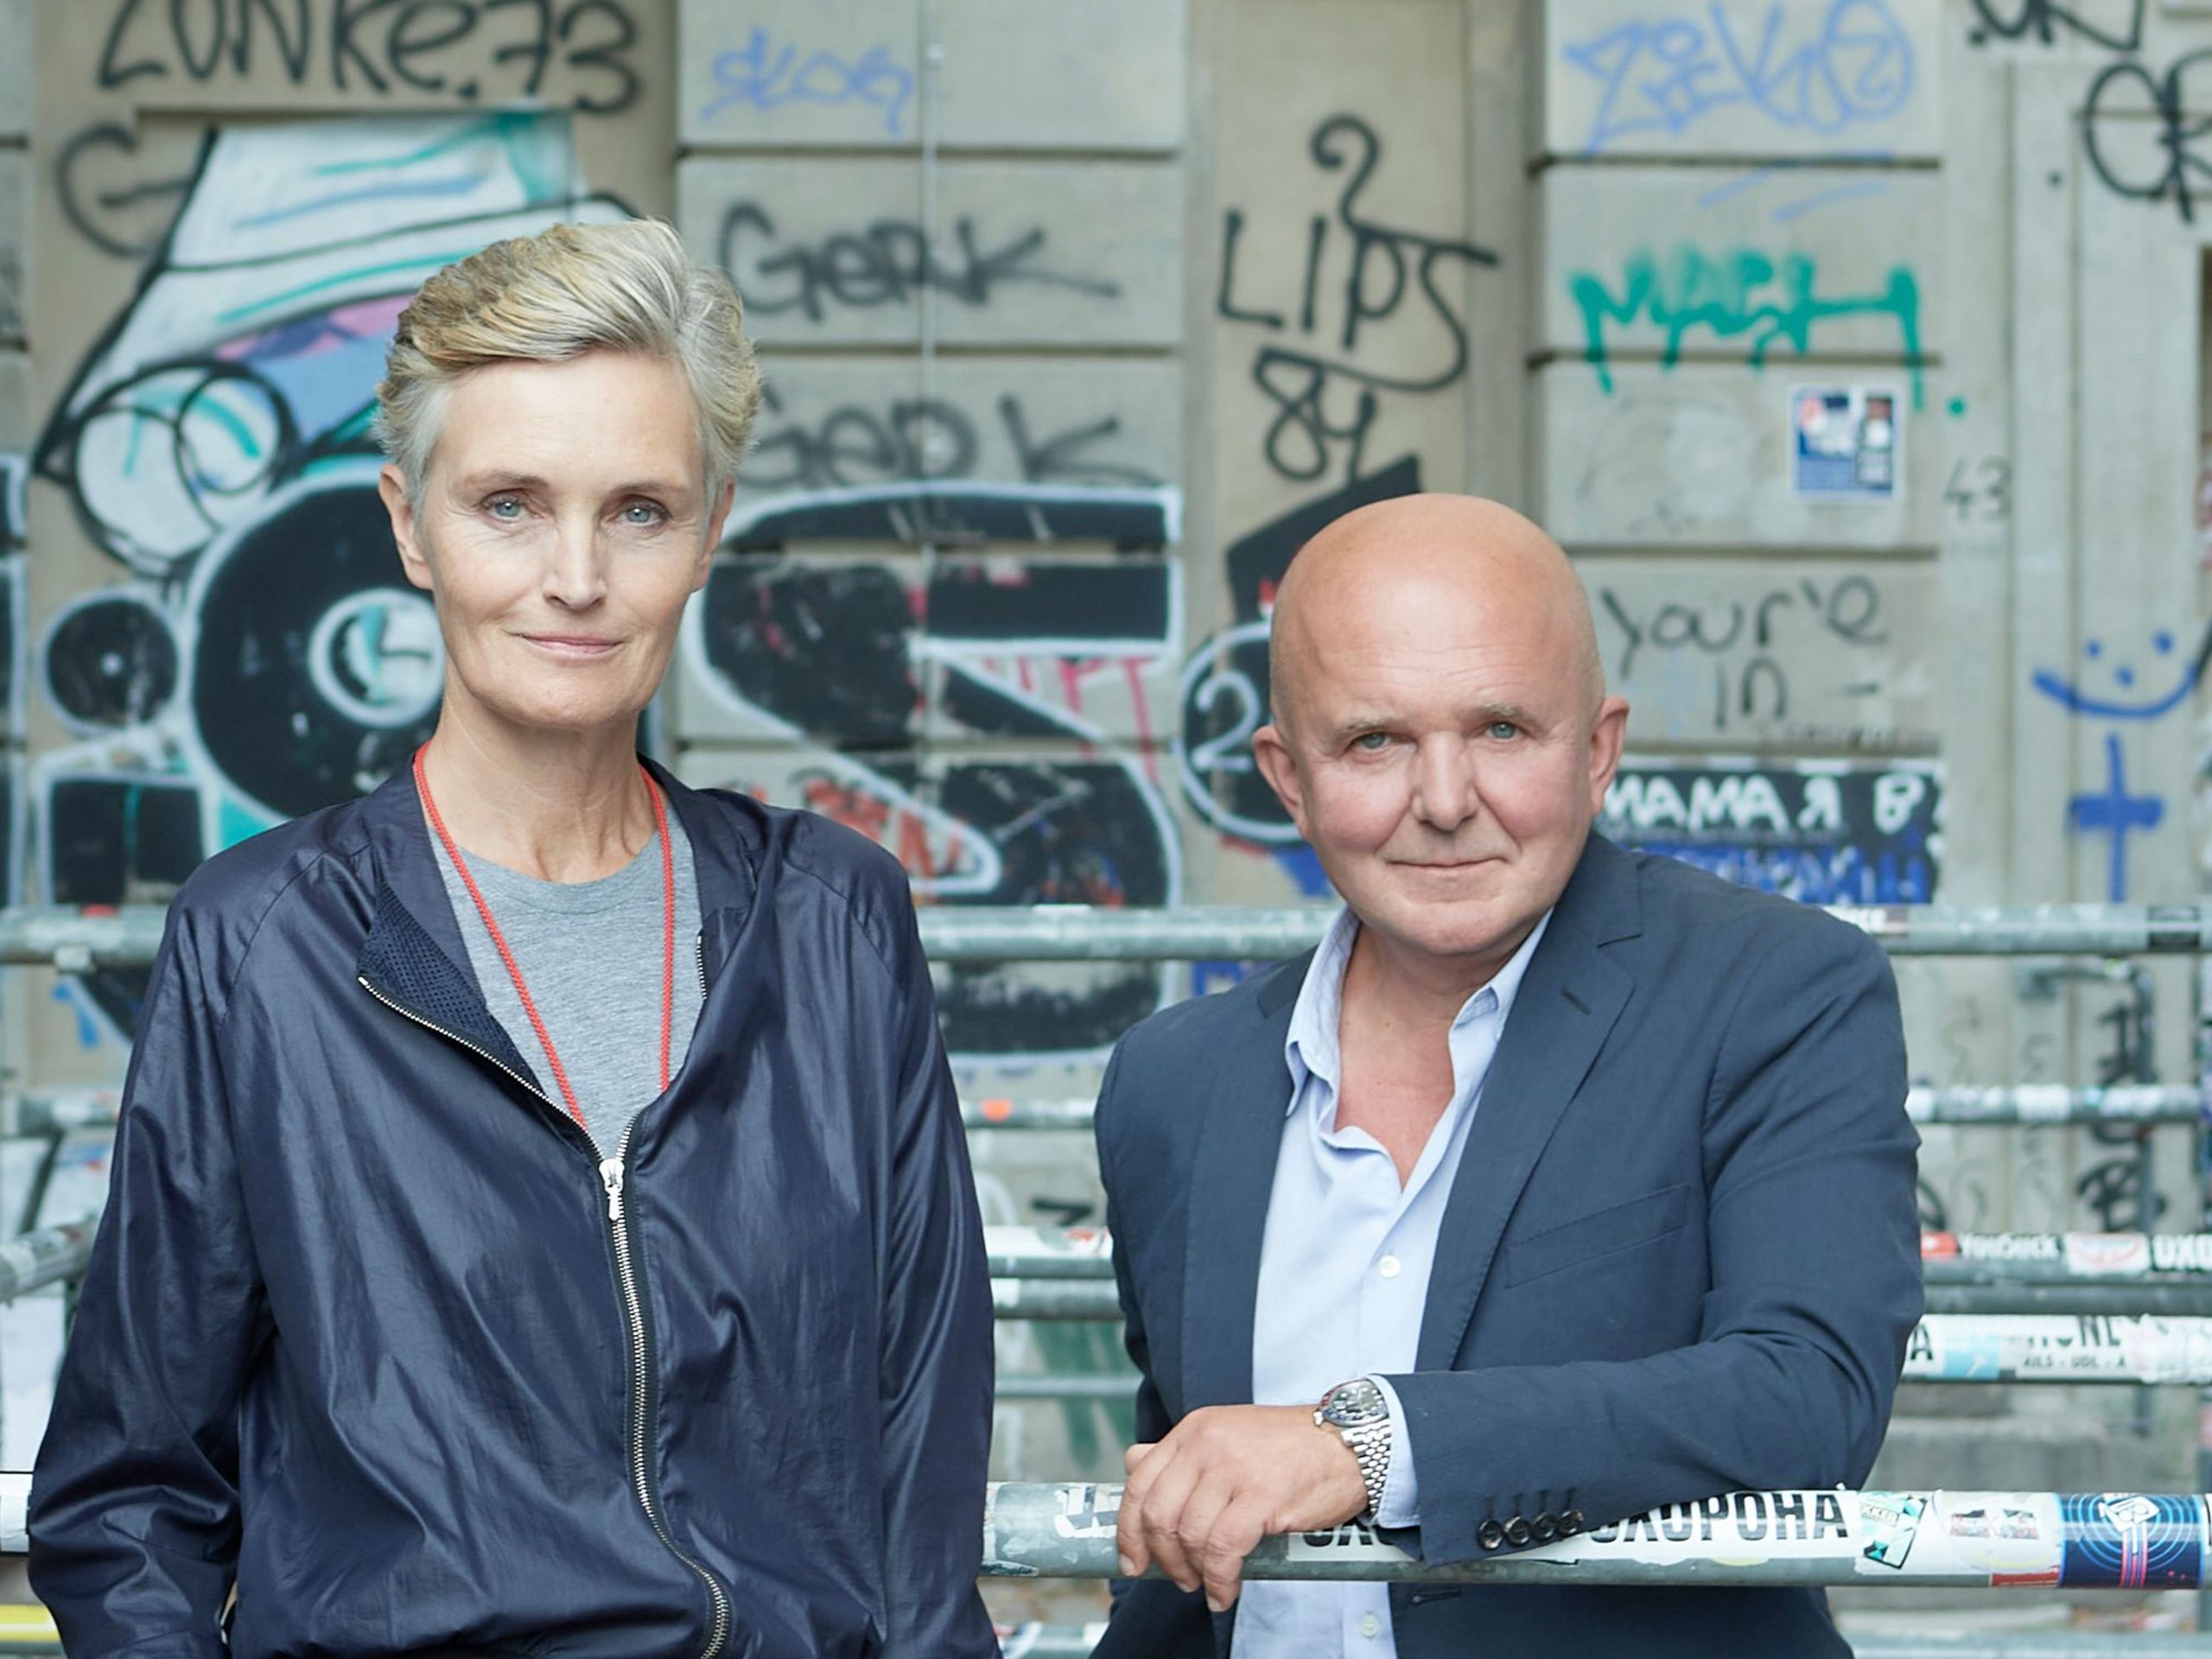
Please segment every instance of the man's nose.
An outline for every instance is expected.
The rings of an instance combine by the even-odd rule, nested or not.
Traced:
[[[1475,760],[1471,746],[1456,736],[1442,735],[1424,740],[1417,748],[1412,809],[1418,819],[1442,831],[1455,830],[1478,810]]]
[[[596,519],[581,515],[565,515],[556,521],[550,551],[543,576],[541,591],[547,599],[569,609],[586,609],[603,598],[606,589],[605,552]]]

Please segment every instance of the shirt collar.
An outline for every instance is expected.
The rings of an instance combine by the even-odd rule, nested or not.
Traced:
[[[1343,982],[1360,923],[1347,907],[1335,916],[1306,969],[1286,1034],[1284,1054],[1294,1087],[1285,1107],[1286,1116],[1294,1108],[1307,1075],[1319,1076],[1334,1089],[1340,1078],[1339,1037]],[[1535,950],[1547,931],[1555,906],[1545,912],[1525,940],[1493,977],[1468,998],[1452,1021],[1455,1035],[1472,1020],[1494,1012],[1501,1027],[1510,1013]]]

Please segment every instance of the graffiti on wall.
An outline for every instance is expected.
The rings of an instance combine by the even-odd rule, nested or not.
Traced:
[[[2119,196],[2154,205],[2170,203],[2183,222],[2194,220],[2197,196],[2212,178],[2212,153],[2205,149],[2206,125],[2200,114],[2212,85],[2212,49],[2198,48],[2163,61],[2143,59],[2145,0],[1970,0],[1973,19],[1966,38],[1975,48],[2020,45],[2057,49],[2088,48],[2105,56],[2085,86],[2080,124],[2083,156],[2099,183]]]
[[[1643,325],[1665,334],[1660,366],[1669,370],[1678,363],[1686,340],[1704,333],[1720,341],[1742,341],[1748,366],[1760,370],[1777,346],[1802,357],[1811,353],[1819,324],[1869,315],[1895,321],[1902,359],[1910,366],[1915,407],[1922,404],[1921,290],[1910,268],[1894,267],[1879,293],[1842,296],[1820,293],[1816,259],[1796,251],[1779,257],[1746,247],[1712,251],[1686,243],[1664,258],[1647,250],[1629,257],[1617,283],[1595,271],[1572,272],[1567,286],[1583,320],[1586,356],[1605,391],[1612,392],[1609,325],[1624,330]]]
[[[1732,881],[1801,901],[1824,905],[1933,902],[1941,873],[1942,807],[1941,772],[1934,763],[1753,763],[1624,760],[1606,797],[1598,829],[1620,844],[1680,859]]]
[[[1308,160],[1322,172],[1344,175],[1332,213],[1313,214],[1301,227],[1245,245],[1251,226],[1245,210],[1231,207],[1224,214],[1216,313],[1224,323],[1268,335],[1251,359],[1250,378],[1273,411],[1262,443],[1263,458],[1280,477],[1299,482],[1361,476],[1367,439],[1385,397],[1435,395],[1459,382],[1471,360],[1464,286],[1471,268],[1495,265],[1496,253],[1461,238],[1384,224],[1369,216],[1360,198],[1384,161],[1384,143],[1374,127],[1358,116],[1340,113],[1319,124],[1308,139]],[[1324,283],[1324,270],[1341,269],[1341,282]]]
[[[2099,637],[2084,640],[2079,664],[2071,671],[2039,668],[2030,676],[2032,690],[2075,719],[2090,723],[2100,741],[2103,778],[2099,787],[2075,793],[2066,804],[2066,829],[2070,835],[2104,838],[2107,848],[2105,898],[2114,904],[2126,901],[2129,894],[2128,854],[2132,837],[2153,832],[2166,820],[2166,799],[2158,794],[2136,791],[2127,782],[2126,733],[2163,720],[2190,702],[2212,659],[2212,626],[2209,626],[2192,652],[2184,655],[2180,639],[2170,629],[2157,629],[2145,643],[2148,650],[2112,646]]]
[[[940,558],[925,575],[921,560],[830,561],[792,552],[723,553],[687,620],[684,651],[694,681],[744,738],[781,741],[782,747],[724,762],[715,781],[825,813],[898,855],[922,904],[1147,906],[1175,902],[1182,892],[1176,825],[1154,772],[1157,689],[1181,652],[1179,588],[1173,563],[1155,556],[1102,560],[1002,555]],[[1103,1048],[1162,1000],[1163,974],[1150,966],[1109,964],[957,965],[942,972],[939,1003],[949,1048],[962,1056],[1086,1053]],[[709,710],[687,702],[687,726],[695,736],[708,728]],[[925,739],[964,746],[957,758],[931,755]],[[986,756],[975,755],[974,740],[996,740]]]
[[[237,0],[185,5],[156,0],[110,0],[95,79],[98,89],[149,100],[188,86],[204,99],[211,91],[276,77],[294,90],[371,95],[397,105],[454,99],[486,106],[543,98],[586,114],[612,115],[634,105],[645,86],[634,51],[640,42],[639,21],[623,0]]]
[[[603,222],[625,216],[612,200],[579,196],[566,117],[507,115],[439,118],[368,117],[211,131],[178,211],[132,298],[73,376],[33,453],[37,473],[62,488],[87,532],[129,575],[66,606],[48,621],[39,657],[46,701],[77,741],[41,756],[35,768],[41,887],[57,904],[158,901],[202,858],[273,823],[372,788],[432,729],[442,676],[442,650],[428,600],[401,581],[374,480],[378,462],[366,426],[397,315],[426,275],[487,243],[567,219]],[[95,976],[89,983],[102,1009],[127,1031],[136,1000],[130,976]]]
[[[1685,5],[1630,21],[1560,48],[1567,65],[1597,83],[1599,98],[1583,149],[1596,155],[1645,134],[1672,137],[1693,130],[1717,111],[1746,111],[1781,131],[1805,131],[1829,138],[1880,124],[1904,111],[1915,88],[1916,67],[1910,38],[1885,0],[1829,0],[1820,5],[1767,1],[1766,4]]]

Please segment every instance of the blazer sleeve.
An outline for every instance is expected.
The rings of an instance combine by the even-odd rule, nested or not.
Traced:
[[[1150,1347],[1128,1258],[1117,1243],[1113,1256],[1119,1304],[1124,1324],[1124,1347],[1139,1371],[1134,1431],[1138,1443],[1154,1443],[1163,1438],[1173,1426],[1160,1389],[1153,1376]],[[1110,1143],[1121,1109],[1117,1094],[1127,1039],[1112,1052],[1102,1081],[1093,1126],[1098,1161],[1106,1201],[1105,1224],[1109,1236],[1119,1239],[1121,1229]]]
[[[994,1316],[981,1221],[957,1103],[938,1024],[935,998],[912,908],[901,888],[892,962],[900,1071],[893,1108],[890,1210],[886,1226],[880,1371],[887,1614],[885,1659],[996,1659],[998,1643],[977,1587],[993,1402]]]
[[[1481,1523],[1537,1511],[1517,1504],[1581,1510],[1592,1525],[1734,1489],[1857,1486],[1866,1476],[1885,1433],[1909,1337],[1923,1310],[1915,1185],[1917,1137],[1904,1110],[1907,1077],[1895,983],[1884,955],[1865,936],[1825,923],[1778,929],[1726,1014],[1702,1120],[1711,1278],[1695,1344],[1639,1359],[1394,1376],[1421,1487],[1420,1552],[1433,1563],[1477,1558]]]
[[[54,1615],[67,1651],[90,1658],[129,1650],[135,1659],[218,1659],[228,1650],[220,1624],[234,1577],[239,1536],[238,1419],[247,1376],[267,1331],[265,1299],[250,1233],[219,1049],[220,1019],[214,970],[193,947],[194,917],[174,906],[150,979],[124,1089],[111,1164],[110,1187],[34,1475],[29,1520],[31,1585]]]

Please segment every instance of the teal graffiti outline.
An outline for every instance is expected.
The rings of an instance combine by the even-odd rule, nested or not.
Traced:
[[[1685,336],[1701,327],[1724,340],[1751,334],[1745,362],[1755,370],[1764,370],[1768,352],[1779,340],[1805,356],[1816,323],[1852,315],[1892,315],[1898,322],[1915,409],[1923,406],[1919,288],[1911,270],[1900,264],[1890,270],[1885,289],[1878,294],[1827,299],[1816,296],[1816,264],[1802,251],[1787,254],[1779,263],[1757,250],[1738,247],[1716,257],[1692,245],[1677,249],[1671,269],[1663,272],[1658,257],[1647,249],[1632,254],[1625,263],[1620,298],[1594,271],[1574,272],[1567,277],[1567,289],[1583,315],[1586,357],[1607,396],[1614,391],[1605,329],[1608,320],[1627,327],[1645,318],[1669,334],[1660,366],[1669,371],[1679,362]],[[1780,293],[1777,301],[1754,301],[1755,291],[1779,281]]]

